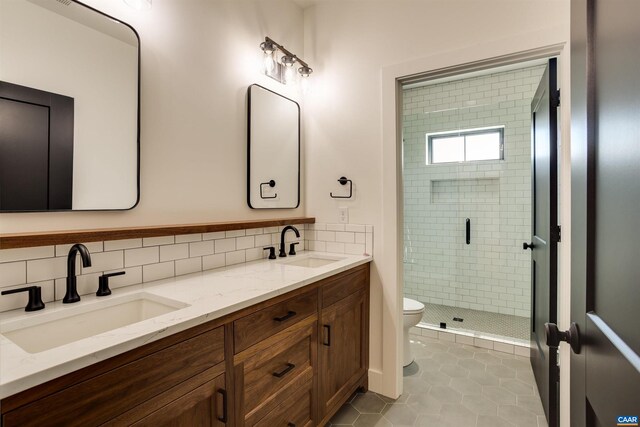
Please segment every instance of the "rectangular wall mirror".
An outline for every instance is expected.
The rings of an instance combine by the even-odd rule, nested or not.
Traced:
[[[249,87],[248,101],[248,205],[254,209],[298,208],[300,201],[300,108],[296,102],[255,84]]]
[[[0,0],[0,212],[87,210],[122,210],[134,208],[139,198],[139,39],[132,27],[80,3],[70,0]]]

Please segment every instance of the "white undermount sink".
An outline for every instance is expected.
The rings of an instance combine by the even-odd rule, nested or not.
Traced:
[[[3,323],[0,329],[1,334],[29,353],[37,353],[139,322],[187,307],[188,304],[143,292],[111,298],[101,301],[81,302],[57,311],[46,313],[46,308],[42,313],[32,318],[22,319]]]
[[[328,265],[341,260],[345,259],[345,257],[334,256],[316,255],[308,254],[310,255],[303,255],[297,256],[291,260],[281,261],[282,264],[301,267],[312,268],[316,268]]]

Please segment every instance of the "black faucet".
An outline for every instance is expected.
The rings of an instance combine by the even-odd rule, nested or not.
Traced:
[[[88,249],[82,244],[76,244],[71,247],[68,255],[68,259],[66,285],[66,293],[63,299],[63,303],[72,303],[80,301],[80,297],[77,291],[77,282],[75,270],[76,254],[80,252],[83,267],[91,267],[91,258]]]
[[[297,228],[291,225],[284,227],[281,233],[281,240],[279,253],[279,257],[286,257],[285,244],[285,235],[288,230],[293,230],[296,235],[296,237],[300,237],[300,234]]]

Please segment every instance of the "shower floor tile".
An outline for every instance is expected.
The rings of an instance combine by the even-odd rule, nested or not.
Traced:
[[[477,347],[411,335],[411,345],[416,358],[414,363],[405,368],[403,394],[396,400],[371,392],[356,393],[337,413],[326,426],[393,427],[397,426],[464,427],[497,427],[501,426],[522,427],[548,427],[528,358],[500,353],[500,357],[493,357],[492,351]],[[502,372],[513,372],[515,377],[505,377]],[[474,362],[475,369],[469,369],[469,361]]]
[[[460,330],[472,332],[481,332],[493,335],[518,339],[528,341],[530,337],[530,319],[525,317],[495,313],[463,308],[428,303],[424,303],[425,309],[422,322],[430,325],[439,326],[441,322],[445,322],[448,329]],[[459,318],[464,320],[462,322],[454,321],[453,318]]]

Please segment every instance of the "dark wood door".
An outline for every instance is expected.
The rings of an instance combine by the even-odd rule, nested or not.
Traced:
[[[335,303],[323,309],[321,315],[321,322],[319,354],[320,410],[321,418],[338,404],[346,399],[354,385],[360,380],[366,369],[366,362],[363,347],[364,320],[365,310],[365,294],[358,292]]]
[[[225,425],[227,415],[225,389],[225,375],[223,374],[207,382],[181,397],[131,425],[138,427],[146,426],[153,427],[180,427],[207,426],[216,427]]]
[[[49,142],[49,110],[47,106],[38,105],[0,97],[0,211],[25,210],[48,210]]]
[[[543,406],[550,427],[557,426],[558,416],[557,349],[550,349],[546,344],[544,324],[548,322],[556,322],[557,312],[557,248],[558,234],[557,219],[557,109],[559,101],[559,94],[557,88],[557,59],[550,59],[533,99],[531,108],[532,112],[532,241],[523,248],[532,250],[531,333],[531,346],[530,359]]]
[[[571,4],[572,164],[572,268],[571,316],[579,330],[581,348],[571,353],[571,426],[590,426],[629,425],[637,425],[640,414],[640,251],[640,229],[638,225],[640,206],[640,72],[640,3],[636,0],[573,0]]]

